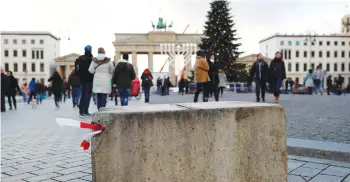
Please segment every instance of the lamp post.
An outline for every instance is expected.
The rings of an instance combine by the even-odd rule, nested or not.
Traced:
[[[307,32],[305,36],[305,41],[304,43],[308,45],[309,51],[308,50],[309,54],[309,58],[308,62],[309,68],[313,69],[311,67],[311,48],[312,44],[316,42],[316,34],[317,36],[316,32],[312,31],[313,32]]]

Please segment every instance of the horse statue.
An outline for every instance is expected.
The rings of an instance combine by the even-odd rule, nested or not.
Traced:
[[[166,25],[166,22],[163,23],[163,18],[160,17],[158,20],[158,23],[156,27],[158,30],[164,29],[165,31],[167,27]]]
[[[168,27],[169,29],[173,27],[173,21],[171,21],[171,23]]]
[[[154,25],[153,21],[151,21],[153,30],[155,29],[155,25]]]

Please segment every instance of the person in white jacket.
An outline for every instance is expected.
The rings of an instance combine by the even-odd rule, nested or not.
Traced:
[[[111,85],[110,81],[111,77],[110,75],[113,75],[114,71],[114,67],[112,62],[111,59],[106,57],[104,48],[98,48],[98,53],[97,57],[94,57],[92,62],[91,63],[89,69],[89,73],[94,74],[93,83],[93,93],[96,93],[97,107],[99,109],[106,106],[108,94],[111,93]]]
[[[220,93],[222,98],[223,96],[223,92],[224,90],[227,86],[227,78],[225,73],[221,68],[219,71],[218,77],[219,75],[219,83],[218,87],[219,91],[219,95]]]
[[[320,68],[320,66],[317,66],[315,71],[314,71],[312,76],[313,78],[314,83],[316,90],[316,96],[318,92],[322,95],[323,95],[322,83],[323,77],[323,72]]]

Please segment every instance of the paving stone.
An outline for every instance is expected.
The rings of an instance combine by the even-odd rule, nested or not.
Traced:
[[[80,161],[78,162],[69,163],[60,165],[57,166],[68,168],[71,168],[72,167],[84,165],[90,163],[89,161]]]
[[[30,182],[37,182],[50,179],[51,178],[57,177],[61,176],[61,174],[53,173],[47,173],[42,175],[29,178],[25,178],[24,180]]]
[[[66,169],[61,167],[55,166],[52,167],[46,168],[39,170],[30,172],[33,174],[40,175],[51,173],[62,170]]]
[[[64,159],[63,161],[70,162],[68,163],[83,161],[87,161],[85,160],[90,159],[88,157],[84,156],[83,157],[71,158]]]
[[[35,171],[40,169],[41,168],[31,167],[26,167],[28,168],[24,168],[16,170],[6,172],[6,174],[13,176],[26,173]]]
[[[286,158],[290,159],[298,159],[304,157],[302,156],[298,156],[292,155],[287,155],[289,156]]]
[[[329,167],[320,173],[323,174],[337,176],[344,177],[350,174],[350,168],[339,167],[335,166],[331,166]]]
[[[333,161],[324,159],[313,158],[307,157],[303,157],[298,159],[300,161],[312,162],[315,163],[328,164]]]
[[[33,167],[39,165],[44,164],[43,162],[33,161],[34,162],[30,162],[16,165],[10,166],[17,169],[27,169],[25,168]]]
[[[92,181],[92,175],[87,175],[89,176],[86,176],[80,179],[82,179],[88,181]]]
[[[89,182],[83,179],[75,179],[73,180],[68,181],[71,182]]]
[[[338,166],[343,167],[350,168],[350,163],[343,162],[337,161],[333,161],[329,163],[330,165],[334,166]]]
[[[56,180],[48,179],[49,180],[44,180],[40,182],[58,182]]]
[[[54,180],[59,181],[65,181],[63,182],[75,179],[77,179],[87,176],[88,174],[80,172],[75,172],[77,173],[72,173],[67,175],[63,175],[59,177],[55,178],[51,178]]]
[[[306,164],[301,167],[305,167],[308,168],[321,169],[322,170],[330,166],[325,164],[311,163],[306,163]]]
[[[92,174],[92,168],[87,168],[84,170],[80,172],[82,172],[90,174]]]
[[[12,176],[4,178],[1,178],[1,181],[4,182],[10,182],[19,181],[23,179],[32,177],[36,176],[36,175],[28,173],[23,173],[25,174],[15,175],[17,176]]]
[[[74,167],[71,168],[65,169],[58,171],[57,172],[57,173],[65,175],[77,172],[81,172],[87,169],[86,167],[78,166]]]
[[[311,179],[310,182],[340,182],[342,181],[342,177],[337,176],[321,175],[317,175],[317,176]]]
[[[350,182],[350,175],[346,177],[343,181],[344,182]]]
[[[67,157],[63,157],[59,156],[60,157],[55,157],[47,159],[39,159],[39,161],[42,161],[46,163],[50,163],[54,162],[63,161],[63,162],[67,160]]]
[[[17,169],[9,166],[7,167],[1,167],[1,171],[2,173],[6,173],[6,172],[15,170]]]
[[[317,175],[318,173],[322,171],[323,170],[308,168],[300,167],[290,173],[291,174],[301,176],[309,177],[313,177]]]
[[[307,162],[297,161],[288,161],[288,169],[293,170],[301,166],[302,166]]]
[[[305,182],[306,181],[303,177],[294,175],[288,175],[288,182]]]
[[[53,162],[46,164],[42,164],[34,166],[36,167],[43,168],[43,169],[46,168],[54,167],[59,165],[63,165],[67,164],[67,162],[57,161],[58,162]]]

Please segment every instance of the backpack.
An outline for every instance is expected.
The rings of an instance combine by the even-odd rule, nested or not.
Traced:
[[[151,76],[147,74],[142,80],[142,87],[144,87],[149,88],[153,86],[153,83],[151,77],[150,79]]]

